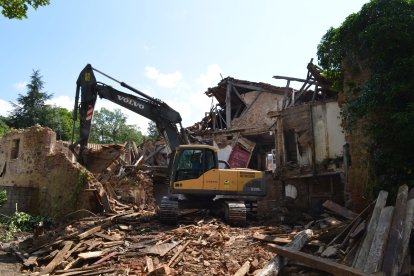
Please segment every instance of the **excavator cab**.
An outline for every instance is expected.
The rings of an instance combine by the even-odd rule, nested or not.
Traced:
[[[193,179],[196,179],[203,175],[207,171],[217,167],[217,160],[216,155],[213,149],[202,146],[198,146],[194,147],[194,145],[182,149],[177,153],[175,162],[174,163],[173,180],[174,182]]]

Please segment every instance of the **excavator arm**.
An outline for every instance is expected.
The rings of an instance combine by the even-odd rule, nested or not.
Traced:
[[[72,143],[69,147],[80,163],[86,163],[83,159],[82,154],[87,146],[92,123],[92,119],[97,97],[104,98],[128,109],[152,121],[156,124],[158,130],[164,137],[169,148],[170,153],[175,151],[176,147],[183,144],[188,144],[188,140],[185,132],[181,124],[182,119],[179,113],[162,101],[154,98],[134,88],[123,82],[120,82],[94,68],[89,63],[81,72],[77,80],[77,84],[73,116],[74,126],[74,131],[78,113],[80,124],[79,139],[73,143],[74,137],[72,134]],[[106,84],[96,81],[94,71],[95,71],[117,82],[122,86],[138,94],[139,96],[132,95],[118,90]],[[79,144],[79,151],[75,150]],[[178,123],[180,130],[177,128]]]

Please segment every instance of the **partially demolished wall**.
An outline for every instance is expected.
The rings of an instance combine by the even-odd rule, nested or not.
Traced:
[[[27,129],[13,130],[3,136],[0,141],[0,189],[7,190],[8,201],[1,207],[0,212],[10,214],[17,210],[35,214],[39,214],[58,219],[76,210],[85,209],[96,211],[100,209],[93,190],[95,184],[93,176],[80,165],[71,161],[71,155],[67,147],[60,141],[56,141],[56,134],[50,129],[36,125]]]
[[[324,98],[325,89],[321,93],[316,86],[314,91],[307,92],[308,85],[302,86],[307,88],[298,92],[288,87],[276,87],[268,84],[251,82],[229,78],[225,78],[215,87],[209,88],[206,94],[210,97],[214,96],[218,102],[219,109],[212,110],[208,116],[190,128],[193,136],[198,136],[198,141],[212,140],[219,149],[219,157],[230,163],[234,157],[245,162],[234,162],[253,169],[272,171],[274,177],[263,206],[271,208],[282,203],[284,198],[289,197],[298,205],[303,208],[318,207],[323,200],[330,199],[342,204],[345,200],[345,185],[343,161],[343,148],[345,141],[340,119],[340,109],[336,100],[331,97]],[[238,141],[244,141],[254,146],[247,148],[239,145]],[[309,81],[314,85],[317,81],[309,77]]]

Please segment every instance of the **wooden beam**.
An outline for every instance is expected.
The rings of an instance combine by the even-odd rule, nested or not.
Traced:
[[[283,238],[271,236],[263,235],[264,234],[255,233],[253,236],[253,238],[259,240],[269,242],[284,244],[287,244],[293,240],[287,238]]]
[[[241,96],[234,84],[235,83],[231,83],[234,85],[232,87],[234,92],[241,102],[246,106],[247,106],[246,102],[244,100]]]
[[[284,259],[277,255],[271,259],[265,266],[258,275],[259,276],[263,276],[278,275],[284,265],[286,264],[287,260]],[[307,229],[298,233],[289,244],[286,245],[285,248],[290,248],[297,251],[299,250],[309,241],[313,234],[312,230]],[[272,246],[274,245],[270,244],[268,245],[274,247]]]
[[[278,254],[282,256],[299,262],[312,268],[324,271],[332,274],[336,276],[362,276],[369,275],[357,269],[337,263],[333,262],[329,260],[308,254],[301,252],[291,248],[283,247],[275,245],[271,245],[271,248]]]
[[[351,220],[357,217],[358,215],[350,210],[330,200],[326,200],[323,204],[323,207],[343,217]]]
[[[373,201],[354,219],[353,220],[346,228],[331,241],[328,245],[328,246],[341,241],[342,240],[343,242],[346,238],[347,234],[351,231],[355,224],[359,224],[361,220],[367,218],[369,214],[371,214],[373,209],[375,205],[375,201]]]
[[[72,241],[67,241],[64,246],[63,249],[58,252],[58,253],[50,263],[41,271],[43,275],[44,274],[47,274],[52,272],[57,266],[61,264],[62,260],[63,261],[66,254],[70,249],[73,243]]]
[[[374,237],[375,230],[377,227],[380,214],[386,203],[388,192],[384,191],[380,191],[378,196],[376,202],[370,221],[367,228],[365,236],[361,245],[359,251],[355,257],[353,267],[363,271],[368,255],[368,253],[371,247],[372,241]]]
[[[99,225],[95,227],[91,228],[86,231],[85,231],[77,236],[78,239],[81,240],[85,238],[98,232],[104,228],[110,225],[112,223],[110,222],[106,222],[101,225]]]
[[[230,129],[231,125],[231,94],[232,88],[231,90],[232,84],[233,83],[229,82],[227,83],[226,96],[226,101],[225,99],[226,107],[226,128],[229,129]]]
[[[249,271],[250,267],[250,261],[246,261],[238,271],[237,270],[233,276],[242,276],[246,275]]]
[[[413,198],[409,199],[407,203],[406,214],[404,221],[403,230],[402,243],[402,247],[400,253],[399,251],[400,258],[398,261],[399,272],[400,272],[402,267],[403,267],[404,258],[406,257],[408,250],[409,252],[408,247],[411,234],[411,230],[413,225],[414,207],[414,198]],[[414,190],[414,187],[413,189],[410,190]],[[410,194],[409,197],[410,198]]]
[[[191,242],[193,240],[190,240],[186,242],[181,248],[181,249],[176,252],[173,256],[168,263],[168,266],[172,267],[175,265],[172,265],[177,258],[186,248]]]
[[[401,251],[402,243],[403,221],[405,217],[407,203],[408,191],[408,185],[403,185],[399,187],[399,188],[390,230],[389,238],[384,257],[382,269],[387,276],[397,275],[398,271],[398,253]]]
[[[363,271],[371,274],[379,271],[382,265],[382,260],[385,252],[385,248],[387,244],[388,236],[392,218],[394,208],[393,206],[389,206],[384,208],[381,212],[377,228],[375,232],[371,247],[369,251],[368,257],[364,267]]]
[[[272,91],[270,90],[264,89],[261,87],[252,85],[236,83],[233,83],[234,86],[242,88],[249,89],[252,91],[268,92],[272,93]]]
[[[306,79],[294,78],[292,77],[280,76],[277,75],[272,77],[275,79],[283,79],[289,81],[303,82],[307,82],[307,80]],[[315,82],[310,82],[313,84],[318,84]]]

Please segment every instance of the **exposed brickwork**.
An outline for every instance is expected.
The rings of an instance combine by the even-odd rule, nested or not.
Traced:
[[[60,218],[69,213],[79,209],[93,209],[97,206],[92,193],[84,191],[93,181],[92,175],[84,170],[79,164],[73,163],[67,147],[60,141],[56,141],[56,134],[50,129],[37,126],[22,130],[13,130],[5,135],[0,141],[0,167],[1,171],[0,186],[8,192],[8,201],[0,211],[9,214],[16,210],[16,203],[19,210],[34,214],[46,215],[53,218]],[[83,183],[82,179],[87,179],[87,183]]]

